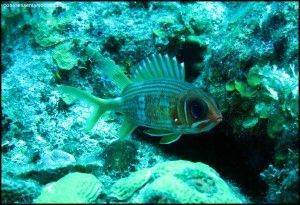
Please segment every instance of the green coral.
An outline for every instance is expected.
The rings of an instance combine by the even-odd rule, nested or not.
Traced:
[[[250,86],[255,87],[259,85],[260,85],[261,81],[262,83],[262,78],[260,74],[259,73],[259,66],[255,66],[251,68],[248,73],[247,78],[247,82]]]
[[[56,47],[53,52],[53,58],[57,64],[60,69],[69,70],[70,70],[76,66],[77,66],[78,62],[78,58],[72,53],[73,43],[71,42],[66,42],[66,43],[56,46]]]
[[[269,104],[267,104],[263,102],[260,102],[256,104],[255,107],[255,112],[259,117],[260,118],[264,119],[269,118],[269,117],[271,113],[271,105]]]
[[[102,184],[94,175],[90,174],[83,173],[77,172],[73,172],[75,173],[70,173],[57,181],[46,185],[42,190],[41,194],[39,195],[35,201],[35,203],[90,203],[95,202],[97,198],[102,192]]]
[[[249,98],[253,97],[256,93],[256,90],[255,90],[249,86],[244,82],[238,81],[236,79],[235,84],[235,90],[239,92],[239,93],[242,97]]]
[[[64,13],[59,16],[55,15],[56,12],[58,8],[63,8],[65,5],[61,3],[55,3],[57,4],[53,7],[49,8],[42,7],[39,14],[38,15],[42,16],[37,20],[39,21],[32,22],[33,26],[33,34],[35,42],[39,45],[43,47],[49,47],[58,44],[63,41],[65,40],[63,34],[66,29],[72,20],[71,16]]]
[[[242,126],[247,129],[250,128],[254,127],[258,122],[258,118],[256,117],[251,117],[249,118],[244,121],[243,122]]]
[[[48,47],[54,45],[55,45],[63,41],[64,41],[64,39],[57,31],[53,29],[53,27],[48,25],[48,26],[43,23],[36,25],[36,31],[34,37],[36,43],[43,47]]]
[[[243,128],[247,129],[254,128],[259,123],[260,119],[268,119],[267,130],[268,135],[273,138],[283,129],[288,129],[288,127],[293,126],[298,119],[297,117],[299,112],[298,105],[298,73],[296,73],[293,65],[290,65],[290,69],[287,71],[279,69],[275,66],[272,67],[268,65],[261,67],[257,65],[250,69],[246,76],[246,82],[237,80],[230,80],[225,84],[226,91],[231,92],[235,91],[240,94],[241,97],[253,100],[252,102],[257,102],[250,114],[252,116],[243,121],[242,124]]]
[[[235,89],[235,81],[229,80],[231,81],[226,82],[225,87],[226,91],[234,91]]]
[[[56,18],[51,18],[50,17],[41,20],[34,25],[34,38],[36,43],[43,47],[47,47],[55,45],[65,40],[65,39],[61,33],[65,28],[68,24],[70,20],[69,19],[65,19],[61,20]]]

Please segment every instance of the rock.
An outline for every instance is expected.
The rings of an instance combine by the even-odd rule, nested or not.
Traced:
[[[234,190],[222,179],[216,171],[207,165],[200,162],[195,163],[183,160],[179,160],[175,161],[170,161],[161,163],[149,169],[145,169],[132,174],[128,177],[119,180],[111,187],[109,197],[120,200],[124,200],[128,199],[129,202],[136,203],[245,203],[247,200]]]
[[[52,151],[44,153],[41,158],[39,165],[40,165],[45,168],[49,168],[60,167],[66,166],[76,162],[76,161],[73,155],[70,154],[61,150],[52,150]]]
[[[75,172],[67,175],[60,179],[56,182],[51,183],[45,186],[42,190],[41,195],[36,198],[35,203],[91,203],[95,201],[102,191],[102,185],[100,181],[93,175],[84,173]]]
[[[76,162],[78,163],[74,163],[67,165],[51,167],[41,167],[37,165],[35,166],[29,166],[24,168],[20,168],[18,172],[16,174],[17,177],[23,179],[32,179],[37,181],[42,184],[46,184],[50,182],[55,181],[67,174],[71,172],[76,172],[93,173],[97,172],[101,167],[101,164],[98,162]]]
[[[40,191],[41,188],[39,184],[32,180],[23,180],[15,179],[10,177],[2,176],[1,189],[1,202],[4,203],[28,203],[28,204],[32,203],[32,200],[39,195]]]

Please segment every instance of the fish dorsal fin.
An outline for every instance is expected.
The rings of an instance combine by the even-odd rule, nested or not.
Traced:
[[[160,54],[157,55],[153,54],[152,55],[139,63],[137,68],[133,74],[131,78],[132,81],[138,82],[146,80],[155,79],[174,79],[184,81],[185,77],[184,63],[179,64],[177,61],[176,57],[170,58],[167,54],[163,56]]]

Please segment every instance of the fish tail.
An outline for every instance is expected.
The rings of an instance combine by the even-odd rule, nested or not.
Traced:
[[[69,86],[58,86],[56,89],[64,95],[62,97],[67,104],[69,104],[77,100],[82,100],[84,101],[93,107],[93,110],[88,120],[87,121],[85,129],[86,131],[90,131],[95,125],[98,121],[102,114],[109,110],[115,110],[119,107],[120,107],[121,98],[109,99],[102,99],[97,97],[77,88],[76,88]]]

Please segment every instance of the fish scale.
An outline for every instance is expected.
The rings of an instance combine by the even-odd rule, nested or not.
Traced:
[[[144,126],[150,127],[154,127],[158,129],[170,129],[174,127],[173,118],[174,113],[177,113],[177,109],[176,104],[179,99],[179,95],[183,92],[191,88],[190,84],[186,84],[181,82],[179,83],[173,80],[159,79],[161,80],[150,80],[139,83],[135,83],[127,87],[122,94],[123,98],[123,102],[121,112],[127,115],[134,122]],[[143,98],[143,101],[139,100]]]
[[[148,101],[144,104],[146,105],[144,109],[140,109],[140,102],[138,102],[138,97],[134,97],[125,102],[125,104],[130,104],[130,106],[126,106],[126,107],[127,108],[123,109],[123,113],[127,115],[132,121],[140,125],[144,126],[160,128],[160,129],[165,128],[171,128],[172,126],[171,122],[172,118],[170,118],[172,109],[172,104],[176,104],[175,103],[174,99],[173,101],[169,99],[165,101],[165,105],[163,105],[162,101],[163,100],[147,94],[143,95],[147,100]]]

